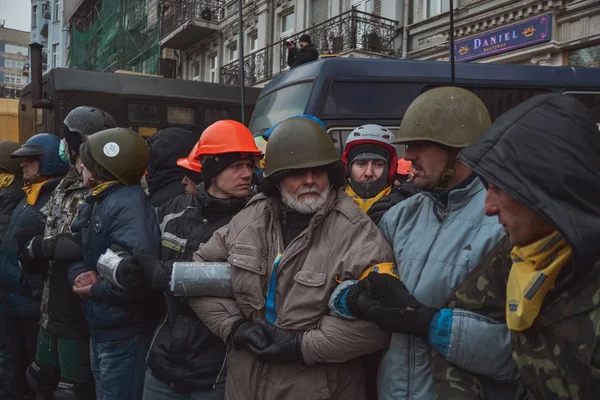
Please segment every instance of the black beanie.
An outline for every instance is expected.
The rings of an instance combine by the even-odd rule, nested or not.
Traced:
[[[311,44],[311,39],[310,35],[306,34],[300,35],[299,42],[305,42]]]
[[[356,146],[352,148],[348,154],[347,159],[349,165],[353,163],[354,158],[359,155],[365,153],[370,153],[379,155],[385,158],[389,166],[392,158],[392,154],[387,150],[383,147],[375,144],[367,143],[365,144],[361,144]]]
[[[202,167],[201,172],[203,182],[206,189],[210,186],[212,179],[214,178],[231,165],[239,161],[244,160],[252,161],[253,157],[252,153],[236,153],[228,153],[217,155],[204,156],[201,160]]]

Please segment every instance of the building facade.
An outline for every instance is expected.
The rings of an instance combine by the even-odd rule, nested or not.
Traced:
[[[42,70],[45,71],[52,68],[67,66],[68,52],[68,24],[64,24],[63,13],[64,0],[31,0],[31,43],[38,43],[44,46],[42,51],[43,57],[43,63]]]
[[[11,29],[0,26],[0,97],[5,98],[19,98],[21,89],[29,82],[29,32]]]
[[[271,79],[287,69],[287,51],[283,41],[290,40],[297,42],[300,35],[306,33],[310,35],[313,43],[322,55],[333,54],[346,57],[397,57],[401,55],[403,18],[404,7],[402,2],[397,0],[243,0],[243,38],[245,83],[250,86],[262,87]],[[202,0],[162,0],[161,44],[162,60],[172,60],[167,72],[169,76],[185,79],[232,84],[239,84],[240,47],[239,16],[238,1]]]

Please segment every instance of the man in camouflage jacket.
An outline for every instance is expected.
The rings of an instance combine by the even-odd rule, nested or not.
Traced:
[[[512,264],[506,287],[505,313],[507,323],[512,333],[513,356],[519,368],[521,377],[520,399],[595,399],[600,393],[600,228],[600,206],[598,202],[600,189],[600,138],[597,126],[581,103],[569,96],[543,95],[531,99],[505,114],[475,143],[461,152],[459,159],[473,170],[488,186],[484,212],[488,215],[496,215],[506,231],[513,248],[510,254]],[[483,275],[494,276],[494,267],[501,278],[506,262],[490,263]],[[446,378],[446,387],[454,385],[451,372]],[[483,288],[487,282],[477,279],[472,284]],[[496,254],[507,251],[496,248]],[[460,288],[454,296],[460,298]]]

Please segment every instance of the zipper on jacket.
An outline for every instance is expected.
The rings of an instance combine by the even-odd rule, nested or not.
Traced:
[[[151,341],[148,352],[147,351],[146,361],[146,365],[148,362],[149,356],[155,342],[157,336],[162,328],[166,322],[168,317],[168,313],[165,313],[165,316],[163,320],[156,330]]]

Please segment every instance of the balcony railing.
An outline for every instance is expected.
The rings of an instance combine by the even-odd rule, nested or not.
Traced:
[[[224,17],[224,9],[225,1],[219,0],[182,0],[171,5],[162,18],[161,31],[161,37],[165,36],[175,29],[187,20],[192,19],[201,20],[211,22],[220,22]]]
[[[293,41],[299,46],[298,40],[301,35],[310,34],[313,43],[320,54],[338,54],[354,50],[362,50],[388,56],[395,56],[394,41],[396,34],[396,21],[375,15],[362,12],[352,9],[345,13],[305,30],[274,44],[254,52],[244,57],[245,85],[253,85],[272,78],[287,69],[287,49],[283,43],[289,40]],[[225,65],[220,69],[221,83],[232,84],[239,84],[239,60]]]

